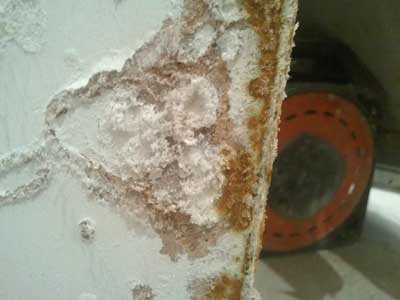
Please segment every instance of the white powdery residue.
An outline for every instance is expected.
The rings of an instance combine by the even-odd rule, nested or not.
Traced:
[[[229,30],[225,31],[223,35],[218,39],[217,44],[222,56],[223,60],[229,64],[231,64],[237,57],[242,47],[243,41],[242,42],[241,32],[242,31],[238,30],[233,29],[235,30]]]
[[[113,128],[118,128],[111,137],[114,139],[119,136],[121,141],[125,141],[125,144],[122,145],[117,164],[121,164],[121,171],[132,169],[137,174],[148,173],[153,177],[158,177],[164,167],[170,162],[173,155],[172,150],[169,146],[167,139],[170,126],[165,120],[166,112],[157,112],[152,104],[145,105],[132,105],[119,115],[119,128],[115,122]],[[129,173],[122,177],[130,176]]]
[[[112,169],[123,178],[134,176],[140,176],[139,174],[147,173],[152,177],[159,177],[163,168],[170,162],[173,154],[166,139],[171,130],[171,126],[166,120],[166,111],[158,111],[154,104],[140,102],[137,98],[135,90],[130,91],[120,90],[116,90],[114,96],[103,111],[104,115],[98,118],[100,126],[97,140],[98,139],[101,149],[106,150],[103,156],[105,161],[107,157],[109,161],[114,165]]]
[[[196,143],[195,130],[210,127],[215,123],[217,114],[218,101],[218,94],[216,88],[206,79],[200,77],[196,78],[193,78],[188,85],[182,87],[174,90],[165,97],[166,109],[172,118],[174,137],[188,145],[192,145]]]
[[[166,212],[179,210],[191,216],[194,223],[201,225],[219,220],[214,212],[215,202],[220,196],[224,177],[222,173],[220,147],[209,143],[207,132],[216,123],[218,104],[218,93],[214,85],[205,78],[201,77],[184,76],[179,81],[177,88],[156,99],[149,96],[143,96],[138,88],[133,85],[128,88],[119,86],[97,97],[89,106],[85,105],[69,110],[62,123],[51,124],[58,137],[64,145],[68,145],[91,160],[103,164],[105,168],[123,179],[132,179],[140,185],[151,183],[155,205]],[[84,103],[84,98],[63,99],[75,103]]]
[[[79,53],[75,48],[69,48],[64,51],[64,62],[65,66],[72,74],[72,78],[76,80],[77,79],[81,76],[82,76],[83,68],[84,61],[80,58]]]
[[[0,158],[0,206],[15,203],[33,196],[42,190],[47,186],[49,180],[50,170],[49,162],[47,160],[47,153],[42,144],[37,145],[32,145],[28,148],[20,151],[16,151],[6,156]]]
[[[19,187],[25,184],[30,182],[36,175],[36,173],[39,169],[39,162],[32,159],[33,160],[27,161],[20,165],[15,165],[7,166],[9,170],[5,169],[0,169],[0,194],[6,194],[11,192],[15,190]]]
[[[214,39],[215,39],[216,35],[215,29],[211,25],[207,24],[198,29],[194,34],[191,40],[181,49],[180,54],[178,59],[184,62],[193,62],[205,54],[208,48]]]
[[[244,13],[240,8],[239,10],[239,5],[237,5],[236,1],[228,0],[212,0],[210,1],[210,5],[212,12],[212,13],[217,20],[223,21],[227,23],[230,23],[238,21],[244,18]]]
[[[9,43],[14,42],[26,52],[33,53],[40,51],[43,43],[42,39],[45,28],[46,20],[46,16],[36,1],[8,0],[2,6],[0,10],[0,50],[4,49]]]
[[[203,78],[193,78],[190,83],[169,93],[164,99],[166,105],[167,119],[171,120],[172,137],[178,142],[180,146],[172,150],[176,151],[174,155],[163,158],[160,162],[171,164],[176,161],[178,165],[173,171],[177,173],[178,182],[174,176],[169,177],[167,171],[161,178],[153,177],[153,182],[155,189],[155,196],[159,202],[166,203],[171,210],[179,209],[189,214],[193,223],[201,225],[218,221],[218,217],[214,210],[215,200],[219,197],[222,188],[223,176],[221,172],[219,148],[209,144],[201,133],[196,136],[196,130],[210,127],[215,123],[218,104],[218,96],[215,87]],[[156,154],[165,152],[161,146],[157,149],[150,149]]]
[[[222,187],[224,180],[224,176],[221,170],[219,154],[215,148],[205,143],[192,147],[188,147],[179,162],[180,167],[189,175],[181,182],[182,190],[186,200],[177,203],[178,207],[189,214],[193,223],[201,225],[214,223],[218,221],[218,213],[213,209],[215,206],[215,202],[220,196],[222,192]]]
[[[235,125],[234,128],[234,136],[239,139],[236,141],[247,147],[251,145],[247,129],[248,120],[249,116],[258,113],[261,108],[262,102],[260,101],[255,101],[248,92],[248,83],[258,77],[258,67],[259,53],[257,48],[252,46],[258,43],[258,37],[256,33],[249,29],[241,30],[238,34],[240,37],[239,52],[235,54],[235,60],[228,64],[231,80],[231,85],[228,92],[230,99],[230,107],[229,114]],[[225,34],[229,36],[227,31]]]

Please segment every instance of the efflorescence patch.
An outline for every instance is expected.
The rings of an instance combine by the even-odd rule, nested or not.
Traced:
[[[145,216],[164,243],[161,252],[176,260],[179,255],[186,254],[191,258],[207,256],[209,245],[214,245],[219,236],[228,230],[242,231],[248,229],[252,222],[253,206],[253,192],[257,179],[253,152],[244,145],[239,145],[231,130],[233,124],[228,114],[230,108],[229,89],[231,85],[231,75],[215,42],[227,31],[244,25],[240,20],[226,24],[208,11],[223,8],[200,1],[185,1],[182,17],[177,20],[167,20],[158,34],[134,54],[125,64],[121,71],[102,72],[93,76],[85,87],[75,90],[65,91],[52,101],[47,110],[47,121],[51,130],[60,141],[73,147],[95,165],[104,166],[90,171],[92,175],[102,169],[104,174],[96,174],[123,194],[122,198],[112,204],[134,213],[140,210],[139,218]],[[90,127],[88,118],[93,118],[95,133],[83,133],[82,138],[69,131],[74,127]],[[92,115],[79,116],[91,107],[93,111]]]
[[[93,198],[105,202],[137,230],[142,225],[151,229],[151,234],[159,236],[162,242],[160,253],[168,256],[174,264],[184,255],[192,261],[207,256],[223,235],[230,234],[243,237],[243,257],[231,262],[237,269],[237,274],[223,274],[195,280],[190,288],[193,300],[240,300],[245,278],[254,263],[255,256],[252,249],[256,242],[250,239],[252,226],[261,226],[254,218],[261,165],[264,138],[269,129],[273,134],[277,128],[267,128],[267,123],[273,118],[269,112],[277,70],[280,27],[281,1],[262,1],[184,0],[182,13],[178,18],[165,20],[159,32],[128,59],[120,71],[100,72],[92,76],[86,85],[77,89],[65,90],[52,100],[46,112],[47,135],[62,151],[63,164],[81,170],[81,178]],[[243,46],[243,32],[250,28],[258,38],[259,63],[256,70],[242,78],[253,78],[244,85],[240,81],[242,74],[231,72]],[[132,300],[150,300],[155,297],[150,287],[139,285],[132,290]],[[87,220],[80,224],[82,239],[91,240],[96,236],[93,224]],[[246,101],[233,103],[232,94],[239,91]],[[273,154],[265,167],[270,174]],[[235,37],[234,47],[229,47],[229,37]],[[238,123],[232,116],[244,118]],[[239,133],[245,135],[245,140],[238,137]],[[234,104],[237,114],[231,114]],[[250,141],[250,146],[242,140]]]
[[[0,208],[4,206],[11,205],[32,199],[42,191],[48,187],[52,176],[51,163],[48,158],[49,150],[42,145],[38,145],[30,149],[26,149],[23,151],[17,151],[7,156],[0,158]]]

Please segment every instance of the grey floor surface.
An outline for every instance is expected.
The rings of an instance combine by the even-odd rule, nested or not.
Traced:
[[[256,286],[264,300],[327,300],[331,299],[348,300],[379,300],[400,299],[400,195],[372,188],[364,231],[360,240],[353,245],[331,250],[325,250],[286,256],[264,258],[259,264],[256,279]]]

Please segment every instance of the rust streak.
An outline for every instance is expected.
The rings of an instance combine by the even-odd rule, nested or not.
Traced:
[[[221,276],[213,278],[198,279],[191,283],[190,289],[192,292],[191,300],[241,300],[241,293],[243,286],[243,280],[231,276],[226,274],[222,274]]]
[[[233,158],[229,159],[225,167],[224,173],[226,180],[223,191],[223,193],[217,204],[217,208],[220,213],[225,216],[232,229],[239,231],[247,229],[251,223],[253,214],[251,203],[247,203],[249,196],[252,196],[252,192],[256,179],[254,164],[249,153],[241,149]]]
[[[249,16],[248,21],[260,38],[258,47],[261,53],[259,64],[261,75],[250,82],[248,87],[250,95],[255,98],[263,101],[263,106],[259,114],[249,119],[248,126],[251,131],[251,139],[255,150],[259,160],[261,159],[263,139],[265,135],[266,129],[265,125],[267,120],[267,113],[270,105],[271,93],[276,75],[278,61],[277,54],[279,43],[281,1],[268,1],[242,0],[242,3]]]

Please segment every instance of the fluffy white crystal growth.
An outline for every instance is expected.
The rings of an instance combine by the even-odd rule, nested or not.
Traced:
[[[150,185],[153,192],[153,205],[166,212],[181,212],[190,216],[193,223],[201,225],[217,222],[218,218],[214,208],[222,189],[223,177],[221,170],[220,146],[211,144],[207,132],[216,122],[218,103],[218,94],[216,88],[206,78],[200,77],[183,76],[176,87],[155,100],[148,96],[144,98],[133,85],[129,89],[121,85],[111,92],[97,97],[89,110],[86,105],[79,106],[72,113],[67,115],[63,123],[56,127],[56,132],[63,142],[89,158],[104,165],[114,174],[126,180],[132,180],[136,188]],[[85,101],[76,97],[72,102],[77,103]]]

